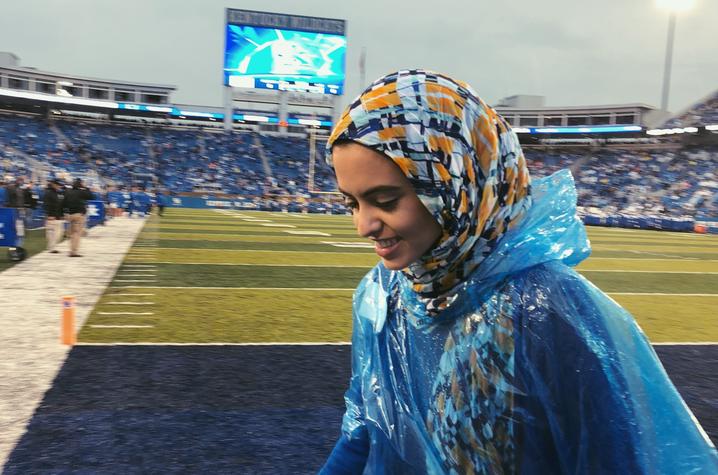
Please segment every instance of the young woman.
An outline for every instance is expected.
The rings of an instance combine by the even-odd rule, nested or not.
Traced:
[[[405,70],[378,79],[345,111],[328,142],[328,157],[359,234],[373,241],[381,262],[360,282],[354,297],[353,366],[341,436],[321,473],[462,473],[717,473],[718,456],[666,375],[651,346],[629,313],[572,269],[591,253],[584,227],[575,214],[576,193],[571,175],[566,171],[532,183],[517,138],[506,122],[481,100],[467,84],[424,70]]]

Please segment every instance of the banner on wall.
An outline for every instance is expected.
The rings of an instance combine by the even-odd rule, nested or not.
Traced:
[[[104,224],[106,212],[105,207],[105,203],[100,200],[88,200],[87,203],[87,227],[92,227],[96,226],[100,224]]]
[[[17,245],[18,238],[17,233],[16,222],[18,214],[16,209],[10,208],[0,208],[0,247],[13,247]]]

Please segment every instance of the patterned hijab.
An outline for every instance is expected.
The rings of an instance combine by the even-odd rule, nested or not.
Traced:
[[[410,281],[430,316],[435,316],[454,301],[459,287],[492,250],[503,234],[519,221],[531,205],[530,178],[524,157],[517,138],[503,118],[481,100],[469,85],[441,74],[423,70],[402,70],[377,79],[345,110],[327,143],[327,162],[331,164],[331,146],[338,140],[354,141],[385,155],[397,165],[412,184],[420,200],[442,227],[443,233],[436,246],[402,271]]]

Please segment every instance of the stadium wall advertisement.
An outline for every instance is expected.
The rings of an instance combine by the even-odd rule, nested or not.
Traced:
[[[696,221],[690,218],[682,218],[644,217],[620,215],[601,216],[591,215],[586,215],[581,218],[586,225],[640,229],[661,230],[679,232],[693,232]],[[289,206],[267,206],[257,204],[251,201],[223,198],[189,197],[173,197],[169,206],[180,208],[210,209],[248,210],[287,211],[295,213],[304,209],[295,203]],[[323,213],[330,211],[327,207],[320,205],[309,206],[309,211]],[[711,223],[717,226],[708,226],[708,232],[713,233],[718,232],[718,223]],[[334,215],[338,211],[334,210]]]
[[[5,247],[12,247],[17,245],[17,233],[16,228],[17,210],[10,208],[0,208],[0,246]]]
[[[105,222],[106,213],[105,208],[105,203],[100,200],[91,200],[87,202],[87,227],[93,227],[97,225],[102,224]]]
[[[224,71],[224,85],[233,87],[257,89],[268,89],[338,95],[343,93],[345,75],[344,71],[346,50],[345,24],[344,20],[278,14],[243,10],[227,9],[225,32]]]

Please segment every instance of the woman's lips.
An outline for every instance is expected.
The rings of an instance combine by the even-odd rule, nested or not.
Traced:
[[[374,241],[375,246],[375,250],[376,254],[382,258],[386,258],[390,256],[397,248],[401,240],[400,238],[396,237],[388,239],[378,239]]]

